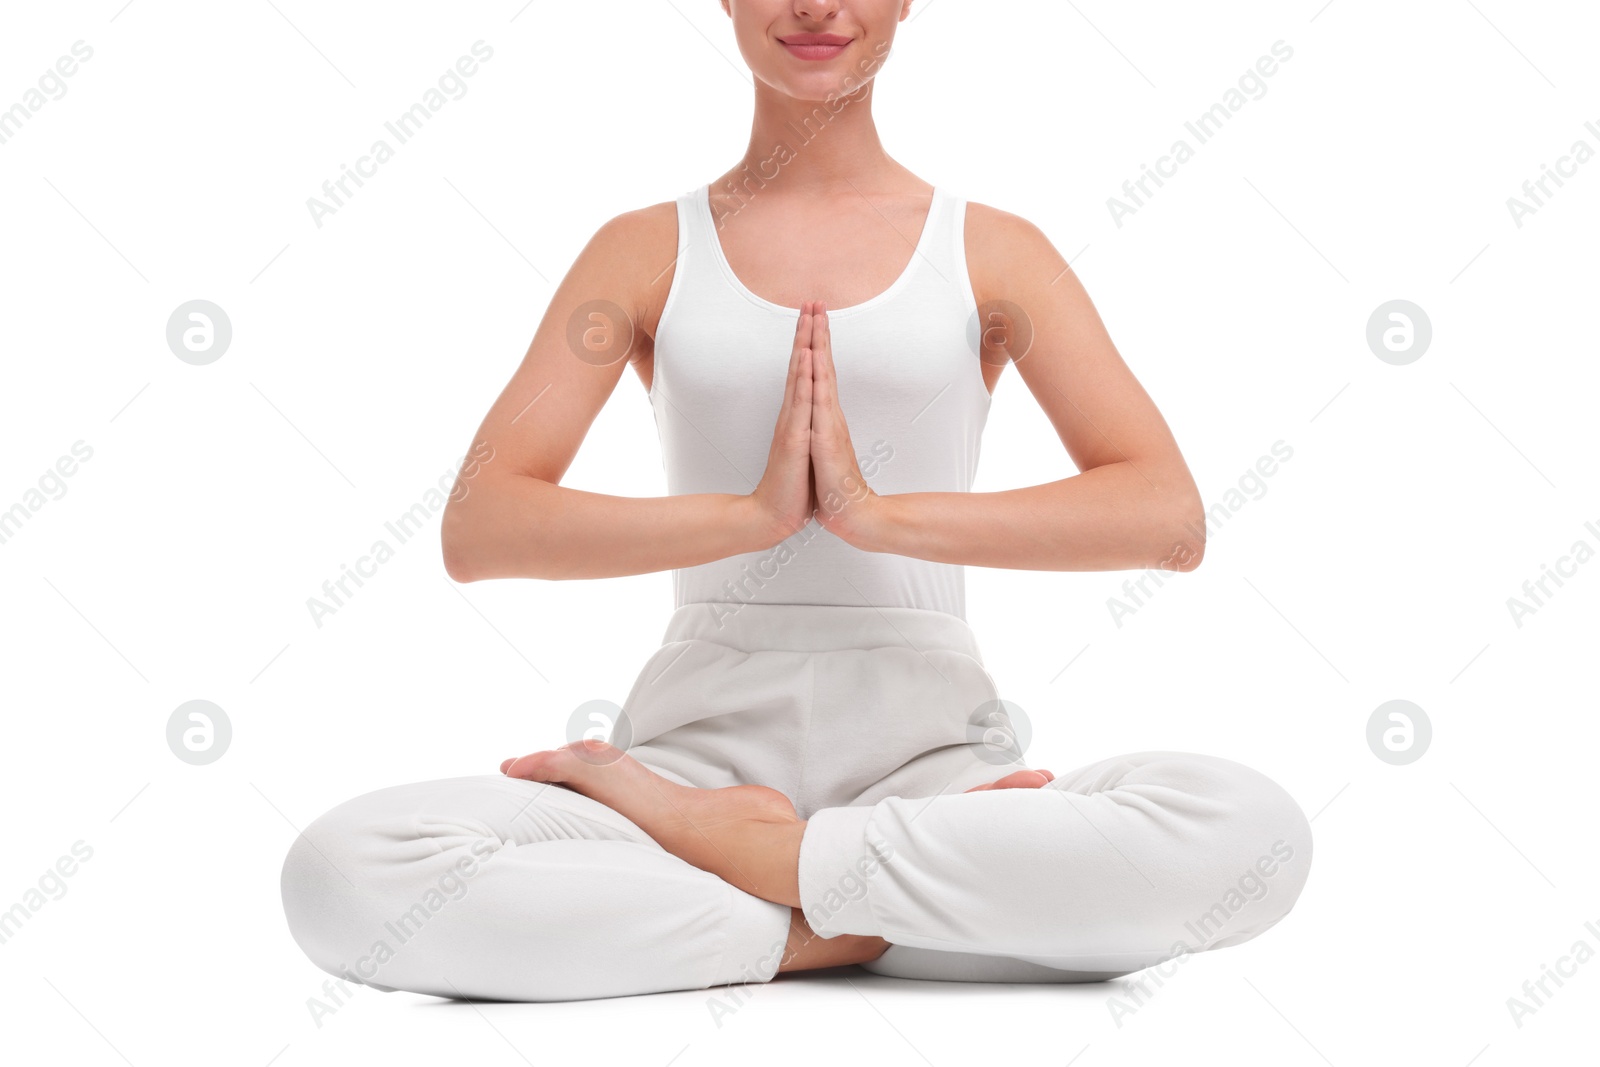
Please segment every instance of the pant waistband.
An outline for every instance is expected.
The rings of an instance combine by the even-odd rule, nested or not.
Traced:
[[[748,652],[775,650],[814,652],[894,646],[918,650],[941,649],[960,652],[982,662],[975,633],[963,618],[940,610],[893,606],[696,602],[678,606],[669,619],[662,643],[686,640],[704,640]]]

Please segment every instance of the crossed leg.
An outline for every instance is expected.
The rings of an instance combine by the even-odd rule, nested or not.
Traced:
[[[313,962],[334,977],[315,1000],[330,1012],[362,986],[383,990],[401,989],[443,997],[520,1001],[572,1000],[688,989],[769,979],[790,935],[792,909],[753,897],[667,852],[637,825],[617,811],[568,789],[490,774],[409,784],[370,792],[339,805],[308,825],[290,848],[282,870],[282,898],[292,936]]]
[[[1019,772],[972,792],[822,809],[801,822],[783,794],[753,786],[701,791],[663,777],[626,756],[599,766],[558,749],[506,763],[511,775],[472,776],[383,789],[348,801],[309,825],[291,849],[283,869],[283,901],[293,936],[314,962],[336,977],[333,1004],[355,984],[455,997],[527,1001],[584,999],[768,980],[778,971],[856,962],[884,975],[978,981],[1094,980],[1141,969],[1177,954],[1236,943],[1258,935],[1288,912],[1305,880],[1311,857],[1310,829],[1297,806],[1278,786],[1246,767],[1209,757],[1157,752],[1117,757],[1048,781],[1043,772]]]
[[[795,909],[786,951],[778,969],[783,972],[865,962],[880,957],[890,945],[878,935],[817,937],[801,909],[797,864],[806,823],[798,818],[792,802],[777,790],[755,784],[704,790],[672,782],[605,742],[585,741],[501,762],[501,772],[510,777],[559,784],[627,816],[665,850],[750,895]],[[1040,787],[1052,781],[1051,771],[1020,770],[968,791]]]
[[[858,963],[877,959],[886,944],[983,957],[1001,957],[1061,972],[1099,977],[1132,972],[1178,955],[1243,942],[1266,930],[1290,911],[1310,871],[1310,824],[1292,798],[1268,778],[1231,760],[1183,753],[1146,752],[1104,760],[1057,779],[1012,781],[1039,788],[992,788],[920,798],[890,797],[870,806],[826,808],[801,821],[781,793],[753,785],[707,791],[671,783],[617,750],[592,742],[508,760],[501,767],[508,776],[561,784],[627,815],[667,851],[757,898],[797,909],[817,938],[860,937]]]

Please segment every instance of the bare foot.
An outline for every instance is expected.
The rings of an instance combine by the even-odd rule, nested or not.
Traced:
[[[1039,788],[1054,780],[1054,774],[1047,770],[1030,770],[1015,771],[993,782],[980,785],[964,791],[969,792],[1010,788]]]
[[[798,908],[791,911],[790,929],[784,953],[778,971],[783,973],[863,963],[879,958],[891,944],[879,937],[861,935],[839,935],[829,938],[822,938],[813,931]]]
[[[753,895],[794,908],[799,908],[798,871],[799,844],[807,823],[799,819],[791,801],[780,792],[763,786],[747,785],[708,790],[683,786],[666,779],[606,742],[584,741],[502,762],[501,771],[511,777],[560,784],[611,807],[637,824],[667,851]]]

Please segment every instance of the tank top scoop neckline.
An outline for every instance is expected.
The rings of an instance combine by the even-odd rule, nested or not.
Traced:
[[[946,208],[946,195],[942,186],[934,184],[926,218],[905,267],[886,289],[863,301],[844,307],[827,309],[830,319],[868,311],[890,300],[909,284],[921,261],[926,260],[930,243],[941,222],[939,213]],[[710,187],[708,182],[693,193],[695,205],[708,229],[710,251],[724,280],[738,293],[754,304],[793,318],[798,317],[801,309],[783,305],[767,299],[754,292],[740,279],[727,258],[710,200]]]

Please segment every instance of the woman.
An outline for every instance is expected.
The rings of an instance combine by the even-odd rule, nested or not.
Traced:
[[[1310,827],[1291,797],[1259,773],[1220,758],[1152,751],[1102,761],[1060,777],[1026,767],[964,614],[963,565],[1049,570],[1193,569],[1204,551],[1201,498],[1164,420],[1117,353],[1084,290],[1050,242],[1029,222],[923,182],[883,152],[872,117],[872,80],[913,0],[722,0],[756,84],[753,136],[742,164],[691,194],[610,220],[590,241],[560,286],[523,362],[480,426],[472,453],[495,458],[464,473],[443,521],[444,562],[453,579],[601,577],[673,570],[677,600],[661,647],[638,674],[612,741],[575,743],[503,762],[500,773],[383,789],[340,805],[305,830],[283,868],[284,903],[295,938],[323,970],[379,988],[502,1000],[560,1000],[766,981],[778,972],[848,964],[903,977],[999,981],[1094,981],[1256,936],[1288,913],[1309,871]],[[628,362],[650,390],[671,495],[633,500],[562,487],[559,480]],[[1052,483],[994,493],[970,493],[991,393],[1008,362],[1049,416],[1081,474]]]

